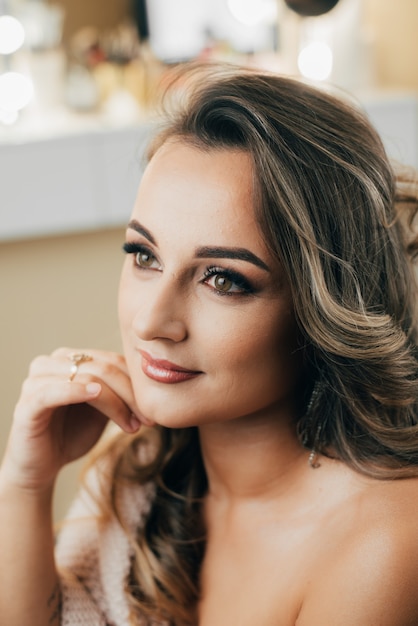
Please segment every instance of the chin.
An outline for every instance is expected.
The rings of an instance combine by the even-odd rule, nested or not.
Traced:
[[[186,411],[180,409],[176,411],[171,408],[168,412],[161,409],[167,403],[160,402],[156,408],[156,405],[144,403],[143,398],[137,403],[141,415],[153,425],[158,425],[167,428],[177,429],[190,427],[199,425],[199,418],[196,414],[188,415]]]
[[[192,426],[196,426],[205,421],[202,413],[196,410],[198,401],[190,402],[190,393],[178,388],[174,389],[172,385],[160,386],[155,386],[155,384],[149,384],[146,380],[145,384],[141,384],[134,387],[135,400],[140,413],[145,419],[154,424],[169,428],[187,428]]]

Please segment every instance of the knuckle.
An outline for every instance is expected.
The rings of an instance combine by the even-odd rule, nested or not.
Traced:
[[[45,408],[50,404],[48,390],[44,384],[40,385],[34,386],[30,389],[31,397],[30,396],[31,404],[35,411]]]
[[[23,394],[23,396],[27,395],[32,392],[33,386],[33,379],[29,377],[23,381],[23,383],[21,389],[21,397]]]
[[[45,355],[37,355],[31,362],[29,366],[29,376],[33,376],[37,374],[41,369],[48,357]]]
[[[70,354],[74,352],[77,352],[77,350],[67,347],[60,347],[56,349],[51,353],[52,358],[53,357],[66,357]]]
[[[15,407],[14,416],[15,421],[22,424],[28,422],[47,406],[46,393],[42,386],[36,385],[29,379],[23,383],[22,393]]]
[[[102,361],[100,365],[102,373],[105,377],[109,377],[115,374],[116,370],[116,368],[114,364],[108,361]]]
[[[116,366],[120,368],[123,368],[125,365],[125,360],[124,356],[121,355],[116,353],[114,357]]]
[[[88,372],[79,371],[74,379],[68,388],[68,392],[70,395],[73,389],[78,385],[82,385],[84,386],[88,384],[93,382],[97,383],[101,383],[100,377],[95,375],[94,373]]]

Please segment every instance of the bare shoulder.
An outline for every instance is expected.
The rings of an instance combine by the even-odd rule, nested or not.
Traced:
[[[340,534],[331,532],[330,548],[323,551],[324,557],[311,581],[297,621],[297,626],[310,626],[315,623],[324,626],[369,626],[375,624],[381,626],[416,626],[418,622],[418,478],[390,481],[364,480],[363,488],[342,506],[335,520],[345,529]],[[344,526],[346,517],[349,522]]]
[[[418,476],[413,478],[390,480],[382,480],[364,479],[364,489],[361,494],[360,504],[361,504],[362,519],[366,520],[371,517],[385,518],[381,520],[382,524],[387,524],[389,528],[399,524],[407,530],[409,523],[416,524],[418,519]]]

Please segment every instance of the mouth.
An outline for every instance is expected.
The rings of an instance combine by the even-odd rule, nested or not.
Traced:
[[[198,371],[188,369],[173,363],[166,360],[155,359],[145,351],[139,350],[142,357],[142,370],[146,376],[155,381],[167,384],[175,384],[188,381],[198,376],[204,372]]]

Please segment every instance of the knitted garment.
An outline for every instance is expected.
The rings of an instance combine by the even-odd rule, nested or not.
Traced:
[[[73,504],[58,537],[56,549],[56,559],[62,593],[63,606],[61,626],[132,626],[129,607],[124,591],[130,568],[132,552],[127,536],[115,517],[105,524],[99,522],[98,507],[94,494],[98,492],[97,475],[89,475],[87,487],[82,489]],[[120,509],[129,531],[133,533],[143,522],[144,515],[149,511],[154,490],[152,485],[126,487],[121,496]],[[135,619],[135,626],[149,626],[149,621]]]

